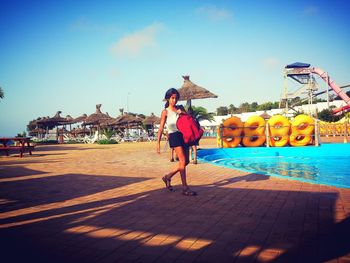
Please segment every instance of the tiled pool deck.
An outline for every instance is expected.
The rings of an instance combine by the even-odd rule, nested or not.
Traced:
[[[202,163],[188,166],[188,181],[199,194],[195,197],[182,196],[179,176],[174,177],[175,192],[166,192],[161,178],[174,164],[168,161],[169,153],[155,154],[155,143],[144,142],[115,145],[62,145],[37,147],[32,156],[26,154],[23,158],[0,156],[0,220],[1,262],[195,262],[350,262],[350,189],[323,186],[247,173]],[[215,140],[202,140],[202,147],[214,146]]]

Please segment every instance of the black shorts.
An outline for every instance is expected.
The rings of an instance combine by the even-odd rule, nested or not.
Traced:
[[[169,136],[169,144],[171,148],[177,147],[179,146],[186,147],[185,143],[184,142],[183,136],[181,132],[177,131],[178,132],[171,133],[167,136]]]

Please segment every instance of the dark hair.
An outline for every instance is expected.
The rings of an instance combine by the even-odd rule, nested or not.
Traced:
[[[178,90],[174,88],[170,88],[170,90],[169,88],[165,94],[165,95],[164,99],[168,102],[166,102],[165,107],[166,109],[169,105],[169,101],[170,97],[174,94],[176,94],[178,100],[180,97],[180,95],[178,91],[176,91]]]
[[[187,113],[192,116],[194,112],[193,113],[193,109],[190,105],[187,110]]]

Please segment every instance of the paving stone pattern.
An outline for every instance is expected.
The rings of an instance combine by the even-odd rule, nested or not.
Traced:
[[[168,262],[350,262],[350,189],[345,189],[306,183],[238,171],[203,163],[188,165],[188,182],[199,195],[192,197],[182,195],[179,174],[173,178],[174,192],[167,191],[161,179],[176,163],[169,162],[169,153],[162,141],[163,154],[157,155],[154,141],[113,145],[49,145],[36,147],[32,156],[26,155],[21,158],[15,155],[0,156],[0,220],[1,262]],[[201,147],[215,147],[215,140],[205,139],[201,141]]]

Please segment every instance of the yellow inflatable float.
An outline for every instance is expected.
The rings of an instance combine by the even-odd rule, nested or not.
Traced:
[[[313,118],[307,115],[302,114],[295,117],[291,124],[291,132],[290,136],[289,143],[292,146],[304,146],[309,144],[312,143],[314,130],[314,122]]]
[[[242,142],[243,145],[249,147],[256,147],[260,146],[266,141],[265,130],[265,120],[260,116],[250,116],[244,124],[244,136]]]
[[[225,120],[221,126],[217,130],[217,146],[226,148],[237,147],[240,143],[244,146],[249,147],[257,147],[262,145],[266,142],[269,146],[282,147],[288,144],[292,146],[304,146],[313,143],[313,139],[315,127],[315,123],[313,118],[304,114],[302,114],[295,117],[293,121],[291,122],[285,117],[281,115],[274,115],[267,121],[269,128],[268,132],[269,137],[268,143],[266,136],[266,121],[260,116],[250,116],[244,124],[239,117],[233,116]]]
[[[239,145],[241,141],[241,135],[243,128],[243,124],[240,118],[236,117],[237,116],[232,116],[224,121],[223,124],[223,130],[222,135],[223,133],[223,138],[221,138],[223,141],[223,147],[228,148],[235,147]]]
[[[288,119],[285,117],[281,115],[274,115],[268,120],[270,137],[269,144],[271,146],[281,147],[285,146],[288,142],[289,138],[290,123]]]

